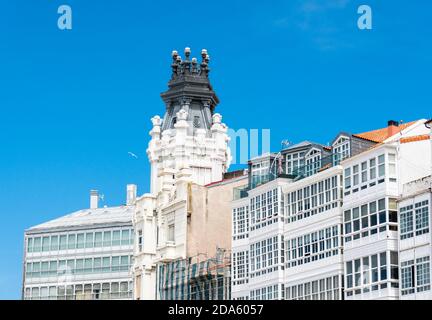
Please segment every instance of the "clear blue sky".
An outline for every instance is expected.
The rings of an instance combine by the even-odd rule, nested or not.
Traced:
[[[340,130],[359,132],[385,126],[388,119],[407,121],[431,116],[432,32],[430,17],[432,1],[323,0],[285,1],[193,1],[71,0],[2,0],[0,6],[0,158],[0,298],[19,298],[22,278],[23,231],[31,226],[88,206],[88,192],[95,187],[105,194],[105,205],[124,204],[126,183],[138,183],[140,194],[149,190],[149,169],[145,152],[153,114],[163,115],[164,107],[159,95],[165,88],[170,75],[170,50],[191,46],[193,56],[205,47],[211,56],[211,80],[221,102],[217,109],[231,128],[271,128],[272,149],[277,151],[283,138],[296,142],[306,139],[327,144]],[[357,27],[357,7],[365,2],[373,9],[373,31],[360,31]],[[60,31],[57,27],[57,7],[66,3],[73,9],[73,31]],[[140,159],[129,157],[127,151],[133,151]]]

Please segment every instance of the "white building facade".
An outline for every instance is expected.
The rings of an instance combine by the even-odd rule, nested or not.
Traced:
[[[398,299],[403,291],[407,299],[420,296],[426,297],[430,288],[430,272],[429,253],[431,249],[429,228],[430,210],[429,193],[425,192],[417,199],[408,194],[402,195],[402,186],[408,182],[429,175],[431,168],[431,143],[427,121],[423,119],[402,125],[390,120],[387,127],[359,134],[340,132],[329,147],[305,141],[283,150],[279,153],[255,158],[250,161],[249,169],[266,167],[268,174],[250,170],[249,186],[232,203],[233,240],[232,297],[238,299],[336,300],[343,299]],[[285,223],[267,224],[270,200],[266,197],[273,190],[278,190],[277,214]],[[268,239],[276,240],[277,248],[283,250],[277,257],[277,263],[283,261],[282,272],[272,272],[268,275],[269,255],[274,260],[274,252],[270,251]],[[414,240],[400,238],[400,219],[404,222],[404,234],[413,234],[413,217],[405,218],[407,213],[418,214],[420,233]],[[401,289],[400,282],[401,274],[405,278]],[[398,205],[401,214],[402,218],[398,218]],[[416,267],[417,260],[419,264],[419,276]]]
[[[285,263],[285,275],[284,282],[286,291],[285,298],[289,300],[342,300],[343,288],[343,268],[342,253],[343,249],[342,232],[342,174],[343,170],[341,166],[336,166],[301,180],[286,185],[283,189],[285,200],[285,223],[284,232],[286,256]]]
[[[98,196],[97,191],[92,191],[90,208],[29,228],[25,233],[25,247],[23,275],[23,299],[30,300],[83,300],[116,299],[132,299],[132,278],[130,269],[133,262],[133,241],[134,235],[132,221],[134,209],[131,200],[126,206],[97,208]],[[135,186],[131,185],[127,189],[136,190]]]
[[[344,234],[345,293],[345,299],[399,299],[400,278],[399,265],[399,224],[397,204],[402,192],[402,187],[406,182],[426,176],[430,171],[430,144],[428,140],[412,143],[407,143],[413,138],[428,134],[428,130],[425,126],[425,120],[419,120],[395,134],[391,135],[380,144],[366,151],[345,160],[341,163],[344,168],[344,198],[343,202]]]
[[[400,298],[404,300],[432,300],[431,279],[431,266],[432,244],[430,225],[431,221],[432,203],[432,177],[428,176],[408,183],[403,186],[403,193],[398,205],[400,224],[399,239],[400,261]]]

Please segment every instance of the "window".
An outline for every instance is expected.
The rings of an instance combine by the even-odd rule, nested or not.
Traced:
[[[339,243],[339,230],[338,226],[334,226],[322,230],[298,237],[286,240],[286,267],[289,268],[319,260],[336,255],[340,253]]]
[[[309,176],[315,174],[321,167],[321,152],[317,149],[312,149],[306,154],[305,159],[306,165],[305,174],[307,176]]]
[[[251,230],[256,229],[271,223],[278,220],[279,212],[279,197],[278,195],[279,189],[273,189],[251,198],[250,203]],[[243,227],[243,221],[241,226],[237,225],[243,229],[240,230],[244,230],[244,228],[249,227],[249,223],[247,217],[245,216],[245,221],[246,225]],[[243,218],[243,212],[240,212],[240,218]],[[246,210],[245,214],[246,215],[247,211]]]
[[[262,183],[262,182],[266,182],[268,179],[269,170],[270,166],[270,161],[266,160],[261,162],[252,164],[251,171],[252,181],[252,185],[255,186]]]
[[[430,290],[430,256],[424,256],[426,257],[421,257],[414,260],[410,260],[401,262],[401,294],[404,295],[412,294],[416,292],[421,292]]]
[[[55,251],[59,250],[59,237],[57,236],[51,236],[51,242],[50,249],[51,251]]]
[[[265,274],[278,270],[279,270],[278,264],[282,262],[283,250],[278,250],[282,246],[278,244],[282,240],[280,236],[274,236],[257,242],[250,245],[251,261],[250,265],[251,267],[251,277],[259,276]],[[240,259],[244,259],[241,256]]]
[[[342,136],[344,137],[340,137],[333,145],[333,148],[335,156],[335,162],[338,163],[343,160],[349,157],[350,155],[350,140],[348,137]]]
[[[351,168],[345,168],[345,189],[347,189],[351,188]]]
[[[104,231],[103,234],[103,246],[105,247],[107,247],[111,246],[111,231]]]
[[[138,252],[141,252],[142,250],[143,239],[143,235],[142,230],[139,230],[138,233]]]
[[[380,155],[378,158],[378,176],[380,177],[384,177],[385,173],[385,165],[384,160],[385,162],[385,157],[384,155]]]
[[[340,175],[336,175],[331,177],[296,190],[289,191],[283,198],[285,201],[284,208],[285,206],[285,222],[289,223],[304,219],[312,216],[340,206]]]
[[[374,158],[369,160],[369,174],[370,180],[372,180],[376,179],[376,159]]]
[[[33,238],[28,238],[27,241],[27,252],[33,252]]]
[[[33,252],[40,252],[41,250],[41,238],[39,237],[37,237],[35,238],[34,239]]]
[[[45,252],[49,251],[50,249],[50,237],[48,236],[46,236],[42,238],[42,251]]]
[[[413,205],[412,204],[404,206],[400,208],[400,219],[401,229],[400,236],[401,240],[413,237],[414,235],[418,236],[429,232],[429,200],[417,202]],[[415,217],[415,223],[413,222]]]
[[[401,240],[402,240],[413,237],[413,231],[414,227],[413,222],[413,207],[412,205],[400,208],[400,236]]]
[[[61,235],[60,238],[60,250],[64,250],[67,249],[67,236],[65,235]]]
[[[114,232],[113,230],[112,237],[112,245],[114,246],[118,246],[122,243],[121,242],[120,230],[115,230]]]
[[[338,275],[330,277],[324,278],[317,280],[286,287],[286,299],[289,300],[336,300],[340,299],[339,294],[340,287],[339,286],[339,277]],[[275,287],[275,292],[277,292]]]
[[[361,183],[363,183],[367,182],[368,178],[367,171],[368,173],[367,168],[367,161],[361,163]]]
[[[94,247],[99,248],[97,247],[102,247],[102,232],[97,232],[95,233],[94,242]]]
[[[395,251],[385,251],[378,254],[362,257],[358,259],[346,262],[345,267],[346,265],[346,296],[351,296],[355,294],[363,293],[386,288],[389,286],[398,288],[398,253]],[[404,272],[403,277],[407,275]]]
[[[94,241],[93,236],[94,234],[91,232],[87,233],[86,234],[85,239],[86,237],[85,243],[85,247],[88,248],[93,248]]]
[[[377,201],[375,201],[344,211],[344,219],[345,241],[347,242],[376,234],[387,230],[386,224],[390,226],[387,228],[391,231],[397,231],[397,219],[396,200],[391,198],[388,199],[384,198]]]
[[[353,180],[352,184],[353,186],[357,186],[359,183],[359,167],[358,165],[354,165],[353,168]]]
[[[299,169],[304,167],[305,163],[305,158],[304,160],[305,153],[303,152],[300,152],[296,153],[291,153],[286,155],[286,166],[287,166],[286,170],[287,174],[297,174],[299,173]]]
[[[425,257],[416,259],[417,277],[416,276],[417,286],[417,292],[421,292],[423,291],[430,290],[430,261],[429,263],[430,257],[429,256]]]
[[[424,201],[415,204],[416,224],[416,235],[420,235],[429,232],[429,212],[428,201]]]
[[[410,260],[401,263],[401,294],[404,295],[411,294],[415,292],[415,288],[414,284],[415,280],[414,277],[415,273],[414,260]]]
[[[167,240],[173,242],[175,241],[175,227],[174,223],[173,223],[168,226],[168,233]]]
[[[84,233],[81,233],[77,234],[77,249],[81,249],[85,247],[84,237],[85,237]]]
[[[74,234],[69,234],[68,237],[68,249],[75,249],[76,245],[75,239],[76,241],[76,235]]]
[[[129,245],[130,243],[130,230],[128,229],[126,230],[122,230],[121,235],[121,244],[124,245]]]

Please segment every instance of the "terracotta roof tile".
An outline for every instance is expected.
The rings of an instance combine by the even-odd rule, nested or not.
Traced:
[[[384,127],[386,128],[383,128],[366,132],[357,134],[353,134],[353,136],[367,140],[374,142],[378,142],[376,143],[382,142],[389,138],[392,135],[389,135],[388,127]],[[402,124],[400,124],[395,131],[395,134],[398,133],[403,130],[415,123],[417,121],[413,121],[408,123]]]
[[[429,140],[429,135],[425,134],[423,135],[419,135],[410,137],[402,138],[400,140],[401,143],[408,143],[412,142],[425,140]]]

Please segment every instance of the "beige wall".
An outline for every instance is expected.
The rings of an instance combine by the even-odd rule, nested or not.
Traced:
[[[200,253],[206,253],[208,258],[215,257],[217,247],[231,250],[231,231],[232,227],[231,218],[231,202],[233,198],[233,188],[246,185],[248,181],[246,176],[234,178],[206,187],[192,184],[191,191],[189,197],[189,203],[190,214],[188,218],[187,253],[187,257],[193,257]]]

